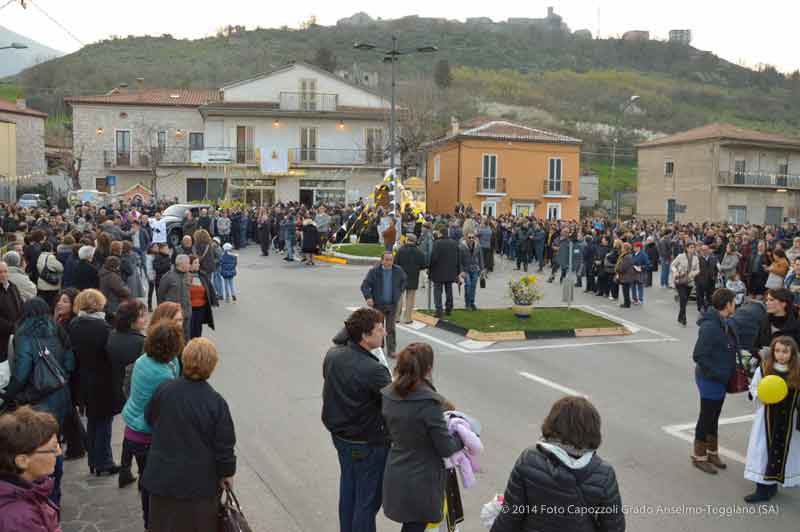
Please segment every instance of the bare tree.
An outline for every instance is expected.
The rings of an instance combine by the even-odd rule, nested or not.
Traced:
[[[158,196],[158,181],[178,175],[179,171],[165,171],[163,163],[168,162],[187,162],[189,155],[188,147],[167,146],[168,134],[161,145],[158,139],[159,133],[168,131],[169,127],[159,124],[154,124],[141,121],[137,130],[143,132],[133,141],[138,148],[134,152],[133,157],[138,157],[130,163],[149,168],[150,189],[157,200]]]
[[[440,136],[446,129],[441,119],[442,111],[439,95],[429,80],[421,80],[406,84],[400,88],[399,95],[398,118],[399,130],[396,137],[396,148],[399,153],[399,165],[402,175],[407,177],[409,167],[418,167],[420,154],[423,144]]]

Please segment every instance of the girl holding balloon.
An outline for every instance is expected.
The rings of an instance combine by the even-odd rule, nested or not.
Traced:
[[[780,336],[772,341],[768,355],[757,369],[750,385],[750,392],[757,407],[748,446],[744,478],[756,482],[756,491],[743,499],[749,503],[766,502],[776,495],[778,486],[789,487],[800,485],[800,361],[798,357],[798,345],[794,339],[788,336]]]

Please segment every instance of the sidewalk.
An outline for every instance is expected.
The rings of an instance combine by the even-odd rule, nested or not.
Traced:
[[[123,489],[118,489],[117,476],[94,477],[90,475],[86,458],[65,462],[62,482],[61,523],[63,532],[140,532],[144,530],[141,514],[141,505],[138,491],[135,483]],[[121,418],[116,416],[112,438],[112,447],[114,459],[118,464],[121,453],[122,429]],[[137,475],[135,464],[133,470]]]

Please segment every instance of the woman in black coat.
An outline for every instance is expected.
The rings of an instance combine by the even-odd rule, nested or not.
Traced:
[[[302,251],[306,256],[306,265],[314,265],[313,258],[313,254],[317,252],[320,244],[320,239],[319,232],[315,224],[310,218],[306,218],[303,222],[301,231],[302,233]]]
[[[412,343],[399,353],[395,370],[395,381],[382,390],[382,412],[392,444],[387,460],[383,483],[383,505],[385,515],[391,520],[403,523],[402,532],[424,532],[427,523],[442,521],[446,477],[443,459],[451,456],[464,447],[459,439],[448,432],[448,428],[443,416],[445,400],[436,391],[430,381],[433,367],[433,351],[430,345],[422,343]]]
[[[145,305],[137,299],[130,299],[123,302],[119,307],[116,317],[115,328],[109,335],[106,348],[111,362],[112,378],[112,385],[115,396],[115,411],[121,412],[130,393],[131,379],[133,365],[143,352],[145,336],[143,332],[146,325]],[[136,480],[131,472],[131,468],[133,456],[129,449],[123,445],[119,476],[119,486],[124,487]]]
[[[504,495],[504,508],[493,523],[491,532],[554,532],[558,531],[583,532],[621,532],[625,530],[625,519],[614,469],[595,453],[601,444],[601,420],[596,408],[584,397],[568,396],[556,402],[542,425],[542,441],[522,452],[513,468]]]
[[[218,363],[218,353],[213,343],[206,338],[196,338],[189,342],[182,353],[183,377],[164,382],[157,388],[145,410],[145,419],[153,429],[153,437],[141,483],[150,495],[149,528],[153,532],[177,530],[199,532],[218,532],[217,517],[220,487],[230,487],[236,470],[235,442],[235,429],[227,402],[207,381]]]
[[[111,448],[111,433],[113,418],[120,411],[115,401],[115,395],[112,380],[112,364],[106,348],[110,329],[103,311],[106,305],[106,299],[100,291],[95,289],[86,289],[76,297],[75,305],[78,315],[69,325],[68,331],[80,372],[80,402],[86,407],[87,423],[87,447],[90,472],[97,475],[118,473],[119,467],[114,463]]]

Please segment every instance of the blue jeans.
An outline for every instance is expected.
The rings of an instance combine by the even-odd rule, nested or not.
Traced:
[[[644,287],[642,282],[638,281],[633,283],[632,292],[633,299],[640,302],[640,303],[644,303],[643,294],[644,296]]]
[[[465,306],[468,308],[475,306],[475,298],[478,280],[479,280],[480,272],[467,272],[465,278]]]
[[[222,287],[223,283],[222,279],[221,274],[217,269],[212,273],[212,277],[211,279],[213,287],[216,293],[218,298],[222,298],[223,293],[223,289]]]
[[[286,258],[293,260],[294,258],[294,248],[295,244],[294,239],[288,239],[290,240],[286,240]]]
[[[332,436],[333,442],[337,450],[341,471],[339,492],[339,510],[340,532],[376,532],[375,518],[382,504],[382,488],[384,472],[388,451],[388,447],[370,446],[364,443],[354,443]]]
[[[661,287],[664,288],[668,287],[669,272],[670,268],[670,261],[660,260],[660,266],[661,270],[660,273],[660,277]]]
[[[98,470],[103,470],[113,466],[113,459],[111,447],[111,440],[113,416],[111,417],[87,417],[87,452],[89,467]]]
[[[230,297],[235,297],[236,295],[234,283],[234,278],[222,278],[223,283],[223,287],[222,294],[225,301],[228,301]]]

